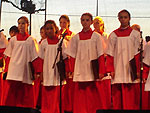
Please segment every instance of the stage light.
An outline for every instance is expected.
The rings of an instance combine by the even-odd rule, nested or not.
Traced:
[[[35,4],[32,3],[32,1],[25,0],[21,0],[21,4],[20,2],[21,6],[21,8],[22,10],[27,12],[31,14],[34,13],[35,13],[35,7],[36,9]]]

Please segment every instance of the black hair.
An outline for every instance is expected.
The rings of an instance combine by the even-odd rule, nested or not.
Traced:
[[[17,33],[19,33],[18,27],[16,25],[12,26],[9,30],[10,33],[11,31]]]
[[[53,24],[56,29],[56,33],[58,36],[59,32],[59,29],[56,24],[54,20],[47,20],[44,25],[44,29],[45,28],[47,24]]]

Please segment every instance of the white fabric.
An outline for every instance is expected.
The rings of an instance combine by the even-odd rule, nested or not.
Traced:
[[[0,48],[6,48],[8,43],[8,41],[5,36],[1,31],[0,34]]]
[[[145,45],[143,54],[144,56],[143,62],[149,66],[150,66],[150,41]]]
[[[54,63],[57,52],[58,44],[60,43],[54,44],[48,44],[47,39],[45,39],[41,42],[39,52],[39,57],[43,59],[44,60],[43,69],[43,85],[46,86],[56,86],[60,85],[60,78],[57,67],[55,64],[54,70],[52,67]],[[62,46],[62,51],[63,57],[65,60],[66,56],[63,51],[64,51],[65,47],[63,43]],[[60,56],[58,54],[58,57],[56,63],[59,61]]]
[[[35,45],[37,45],[35,40],[31,37],[28,37],[27,40],[23,41],[18,41],[16,37],[16,35],[14,38],[13,36],[9,42],[8,46],[5,51],[4,54],[9,57],[10,57],[10,61],[8,69],[7,80],[11,80],[22,81],[24,83],[32,84],[31,75],[30,67],[29,66],[29,62],[31,62],[38,57],[37,49]]]
[[[94,81],[94,76],[92,71],[91,62],[89,61],[96,59],[102,55],[104,54],[102,40],[101,34],[100,36],[98,33],[94,32],[93,33],[91,37],[91,39],[85,40],[80,40],[79,35],[80,34],[77,34],[73,37],[72,38],[69,43],[68,46],[68,47],[65,52],[67,54],[72,57],[76,59],[75,62],[75,67],[74,72],[73,81]]]
[[[150,40],[145,46],[143,54],[144,54],[144,58],[143,61],[146,65],[150,66]],[[149,72],[147,80],[145,86],[145,91],[150,91],[150,69]]]
[[[114,79],[112,79],[112,84],[117,83],[135,83],[133,82],[132,82],[129,68],[129,62],[133,57],[134,59],[134,54],[135,56],[138,52],[138,48],[140,44],[140,33],[134,30],[132,30],[132,33],[131,31],[130,36],[122,37],[116,37],[118,36],[114,33],[116,32],[112,32],[109,37],[108,41],[109,41],[108,43],[107,54],[114,57],[114,61],[115,75]]]

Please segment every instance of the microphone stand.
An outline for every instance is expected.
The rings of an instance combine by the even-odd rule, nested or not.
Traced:
[[[143,43],[142,32],[140,32],[141,34],[141,41],[139,50],[140,52],[140,110],[142,110],[142,78],[143,64]]]
[[[62,98],[61,100],[62,90],[62,84],[64,73],[59,70],[63,69],[64,69],[66,68],[61,66],[63,65],[59,64],[61,65],[58,64],[59,63],[63,63],[62,48],[62,44],[64,39],[67,34],[68,33],[64,33],[63,35],[62,33],[62,37],[61,41],[58,46],[57,51],[57,55],[56,55],[54,63],[52,68],[54,68],[59,54],[60,54],[60,60],[59,61],[57,64],[58,70],[60,77],[60,100],[59,107],[60,113],[62,112],[62,106],[61,108],[62,104],[62,100],[61,102]],[[61,68],[61,69],[60,69],[60,68]]]

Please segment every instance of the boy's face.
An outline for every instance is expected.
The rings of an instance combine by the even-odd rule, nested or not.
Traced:
[[[9,33],[10,37],[12,37],[16,35],[17,34],[13,31],[10,31]]]
[[[83,27],[83,29],[89,29],[93,21],[91,19],[88,15],[83,15],[81,18],[81,23]]]
[[[46,38],[45,34],[45,30],[43,29],[41,29],[40,32],[41,38],[44,39]]]

